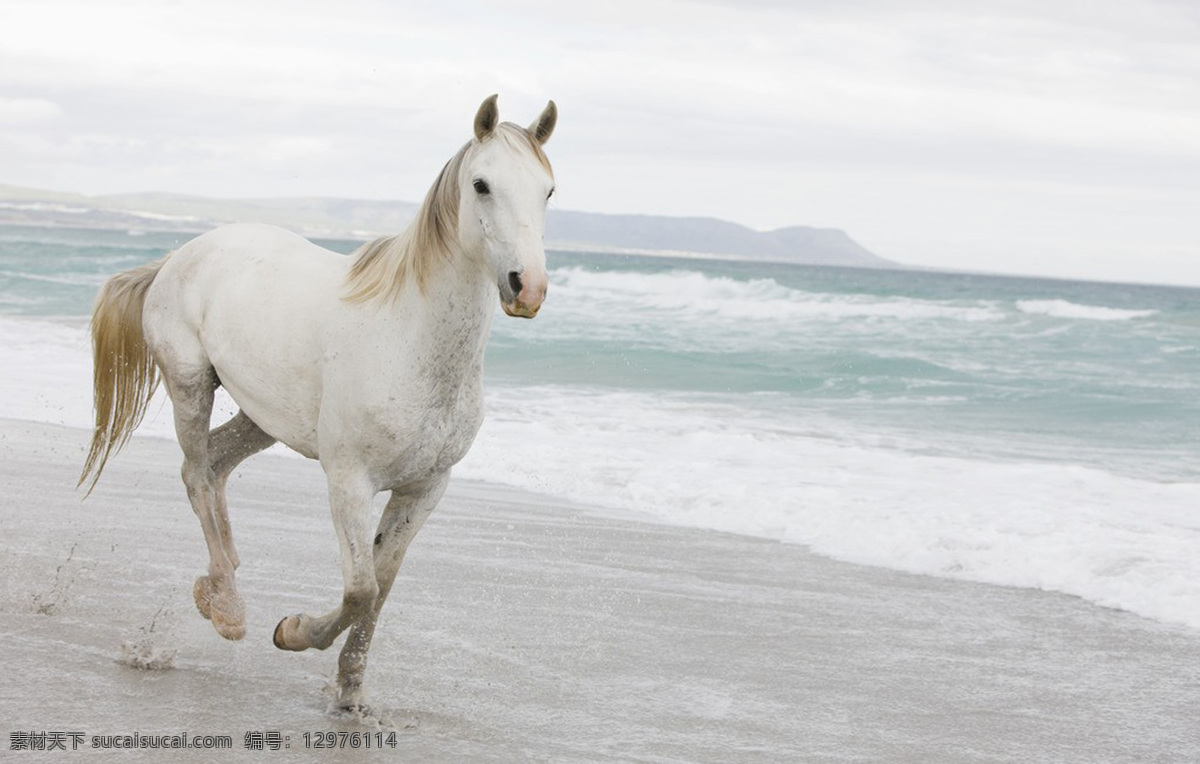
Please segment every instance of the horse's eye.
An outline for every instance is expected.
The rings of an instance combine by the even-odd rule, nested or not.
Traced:
[[[475,191],[482,195],[490,194],[490,189],[487,183],[481,179],[476,179],[473,184]]]
[[[555,191],[555,188],[551,188],[547,195],[547,202],[552,197]]]

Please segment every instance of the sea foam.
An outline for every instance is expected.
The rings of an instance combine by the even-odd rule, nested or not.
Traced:
[[[576,304],[591,309],[607,301],[620,310],[714,319],[723,321],[744,320],[775,323],[792,320],[836,321],[856,318],[872,320],[917,320],[944,319],[977,322],[1002,320],[1005,314],[994,304],[982,301],[931,300],[894,296],[817,293],[787,287],[770,278],[742,280],[685,270],[650,273],[619,271],[596,271],[573,267],[556,269],[551,275],[556,297],[565,306]]]
[[[1043,315],[1059,318],[1104,321],[1122,321],[1153,316],[1160,311],[1152,309],[1122,309],[1074,303],[1060,298],[1049,300],[1020,300],[1016,302],[1017,309],[1026,314]]]

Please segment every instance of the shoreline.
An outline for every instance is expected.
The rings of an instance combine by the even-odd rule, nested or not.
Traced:
[[[380,710],[380,727],[328,716],[322,687],[335,668],[336,651],[286,654],[270,646],[271,628],[285,613],[326,609],[341,595],[340,572],[319,466],[266,453],[246,461],[230,481],[230,512],[243,563],[238,575],[248,611],[246,640],[222,641],[191,605],[191,583],[207,563],[202,538],[178,479],[178,447],[153,438],[133,438],[86,503],[72,490],[87,433],[43,423],[0,419],[0,479],[5,537],[0,546],[5,585],[0,607],[6,681],[0,692],[0,716],[15,730],[82,730],[88,734],[232,734],[235,758],[259,761],[272,753],[242,749],[242,734],[254,730],[280,730],[298,747],[304,731],[396,730],[399,751],[419,759],[592,760],[1180,761],[1200,758],[1194,711],[1200,704],[1200,634],[1060,594],[922,576],[828,560],[796,545],[622,517],[492,484],[457,479],[413,545],[382,617],[367,676],[369,698]],[[173,658],[170,670],[140,671],[117,662],[126,641]],[[349,760],[371,759],[377,752],[345,751]],[[185,752],[185,760],[207,760],[205,752]]]

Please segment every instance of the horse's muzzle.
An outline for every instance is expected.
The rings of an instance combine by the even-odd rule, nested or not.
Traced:
[[[507,283],[500,286],[502,308],[507,315],[512,317],[535,318],[545,298],[547,290],[547,281],[544,275],[540,278],[531,278],[526,274],[515,271],[508,273]]]
[[[503,311],[510,317],[533,318],[537,315],[540,305],[534,306],[529,306],[518,300],[513,303],[501,303]]]

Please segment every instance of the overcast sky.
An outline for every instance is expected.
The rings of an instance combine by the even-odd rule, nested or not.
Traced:
[[[1200,285],[1200,3],[1040,0],[1035,2],[733,1],[638,0],[471,2],[183,0],[72,2],[6,0],[0,7],[0,183],[95,193],[153,190],[237,197],[313,195],[418,200],[448,157],[469,137],[473,113],[484,96],[499,92],[502,117],[525,124],[553,97],[561,108],[558,129],[548,148],[559,184],[554,206],[585,211],[714,216],[765,229],[796,224],[840,228],[879,255],[915,265]]]

